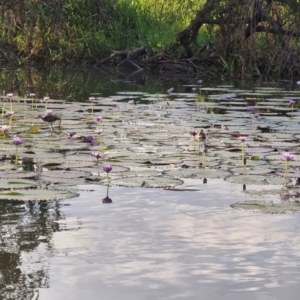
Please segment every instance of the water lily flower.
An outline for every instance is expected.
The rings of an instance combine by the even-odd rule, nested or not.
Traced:
[[[197,131],[195,129],[191,129],[189,132],[192,136],[196,136],[197,135]]]
[[[198,89],[196,87],[192,87],[192,91],[194,92]]]
[[[12,142],[17,146],[22,145],[24,143],[23,139],[20,138],[16,136],[14,136],[14,139],[13,137]]]
[[[99,122],[102,120],[102,117],[100,116],[97,117],[96,118],[95,116],[94,121]]]
[[[242,155],[242,161],[244,168],[244,175],[246,175],[246,159],[244,153],[244,143],[247,139],[247,137],[245,136],[240,136],[237,138],[241,141]]]
[[[118,103],[116,102],[112,102],[111,105],[113,108],[113,120],[114,122],[116,117],[115,110],[118,105]]]
[[[11,117],[13,114],[14,116],[14,111],[7,111],[6,114],[6,116]]]
[[[102,134],[103,130],[104,129],[100,129],[96,128],[98,129],[94,130],[95,134],[99,135]]]
[[[7,98],[2,98],[2,102],[7,103],[5,102],[9,102],[9,99]]]
[[[255,107],[253,106],[247,106],[246,110],[247,109],[249,111],[254,111]]]
[[[112,165],[108,164],[106,164],[102,166],[102,170],[107,173],[108,173],[113,169]]]
[[[34,93],[30,93],[29,96],[30,97],[32,98],[35,97],[36,94]]]
[[[6,133],[10,130],[10,127],[7,125],[2,125],[0,131]]]
[[[299,85],[300,85],[300,81],[297,81],[296,84]]]
[[[95,138],[92,136],[86,136],[85,139],[86,142],[92,145],[94,145],[95,141]]]
[[[203,81],[201,79],[197,81],[199,82],[197,83],[202,84]]]
[[[291,105],[293,105],[297,102],[294,100],[290,100],[289,103]]]
[[[290,161],[294,161],[296,158],[294,157],[296,156],[288,152],[284,152],[286,153],[282,153],[282,160],[285,160],[286,162],[286,166],[284,176],[284,178],[286,178],[288,171],[289,167],[289,163]]]
[[[282,160],[289,161],[294,161],[295,159],[295,155],[291,154],[287,152],[286,152],[282,154]]]
[[[2,131],[4,135],[5,138],[6,136],[6,135],[9,131],[10,130],[10,126],[6,125],[2,125],[0,129],[1,133]]]
[[[192,134],[193,138],[193,151],[195,151],[195,143],[197,132],[195,129],[191,129],[189,132],[191,136]]]
[[[253,113],[254,118],[258,119],[256,118],[260,117],[260,114],[259,113],[255,113],[254,115]]]
[[[97,160],[98,162],[98,159],[102,158],[102,154],[99,152],[92,152],[91,155],[95,157]]]
[[[18,147],[24,143],[23,139],[20,138],[16,136],[14,136],[14,138],[12,140],[13,144],[17,145],[16,146],[15,162],[16,165],[18,162]]]
[[[129,99],[128,104],[133,105],[135,104],[134,101],[135,100],[130,100]]]
[[[76,135],[76,132],[68,132],[66,135],[71,138],[75,135]]]
[[[242,142],[246,141],[247,139],[247,137],[245,136],[239,136],[238,139]]]
[[[12,116],[14,115],[14,111],[7,111],[6,114],[7,117],[9,117],[9,126],[12,127]]]
[[[94,106],[95,97],[89,97],[89,100],[92,104],[92,114],[93,116]]]
[[[107,185],[107,195],[106,197],[108,198],[109,187],[110,179],[108,174],[110,173],[113,168],[112,165],[108,164],[104,164],[102,167],[102,169],[105,173],[106,171]]]
[[[5,95],[7,96],[5,97],[8,97],[10,102],[10,106],[11,112],[13,110],[12,103],[12,99],[11,98],[13,97],[13,93],[9,93]]]

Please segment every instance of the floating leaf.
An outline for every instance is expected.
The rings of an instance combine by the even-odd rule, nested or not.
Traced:
[[[31,126],[27,131],[27,133],[35,134],[38,133],[39,129],[39,126],[35,125]]]
[[[183,181],[181,180],[168,177],[156,176],[158,177],[144,176],[138,176],[134,177],[128,177],[113,179],[111,181],[112,184],[121,186],[134,187],[160,188],[161,187],[182,185]]]
[[[259,212],[275,214],[290,213],[300,212],[300,203],[298,202],[287,202],[289,201],[283,202],[275,203],[272,201],[252,200],[250,201],[240,202],[230,205],[232,208],[239,209],[250,210],[255,212]]]
[[[31,189],[27,190],[23,190],[16,192],[0,192],[0,200],[13,200],[26,201],[57,200],[67,199],[76,197],[78,194],[73,192],[56,190],[38,189]]]

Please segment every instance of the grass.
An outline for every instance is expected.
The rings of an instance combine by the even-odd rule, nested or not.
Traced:
[[[207,1],[203,0],[175,0],[171,1],[157,0],[48,0],[46,6],[43,1],[19,0],[12,6],[7,6],[6,1],[0,2],[0,59],[23,64],[30,62],[45,62],[50,64],[60,62],[95,62],[107,56],[114,50],[127,50],[142,46],[146,47],[149,53],[162,52],[175,41],[177,34],[187,27],[196,14]],[[287,34],[281,38],[271,33],[253,33],[249,39],[245,38],[245,29],[252,15],[253,5],[253,0],[228,0],[219,2],[211,13],[211,24],[205,24],[201,27],[197,38],[191,45],[195,54],[208,55],[214,53],[218,59],[213,58],[215,64],[226,73],[246,77],[249,73],[259,75],[264,72],[270,73],[275,72],[292,71],[294,67],[289,53],[300,53],[299,40]],[[295,31],[300,25],[300,7],[299,1],[289,0],[276,2],[276,6],[270,6],[268,12],[274,22],[278,22],[281,29]],[[219,25],[214,21],[222,16],[223,23]],[[271,24],[265,21],[259,24],[268,28]]]

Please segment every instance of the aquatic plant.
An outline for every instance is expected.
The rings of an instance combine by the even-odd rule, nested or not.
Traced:
[[[198,81],[199,86],[200,84],[199,88],[200,96],[202,92],[201,87],[203,81],[201,79],[199,80]]]
[[[92,114],[93,116],[94,108],[95,97],[89,97],[89,101],[91,102],[92,106]]]
[[[8,101],[9,103],[9,99],[7,98],[2,98],[3,105],[2,106],[2,117],[4,117],[5,105]]]
[[[43,99],[45,102],[45,108],[47,111],[48,104],[48,100],[51,98],[47,96],[46,95]]]
[[[286,165],[285,169],[284,178],[286,178],[288,171],[289,167],[289,163],[290,161],[294,161],[296,158],[294,157],[296,156],[288,152],[284,152],[286,153],[282,153],[282,160],[286,161]]]
[[[289,103],[291,105],[292,109],[292,117],[293,115],[294,106],[296,102],[295,100],[290,100]]]
[[[113,108],[113,121],[115,121],[116,115],[116,108],[118,107],[118,103],[114,101],[111,103],[111,105]]]
[[[112,202],[110,198],[109,197],[109,191],[110,179],[109,174],[112,170],[113,169],[112,165],[108,164],[106,164],[102,166],[102,170],[106,173],[107,191],[106,198],[103,199],[103,203],[110,203]]]
[[[129,100],[128,103],[131,107],[132,105],[133,110],[134,109],[135,103],[135,101],[133,100]]]
[[[96,144],[94,143],[96,142],[94,137],[92,136],[86,136],[85,139],[86,142],[92,145]]]
[[[96,128],[96,130],[94,130],[95,134],[99,135],[99,141],[101,152],[104,153],[104,149],[102,140],[101,135],[103,131],[102,129]]]
[[[207,147],[205,145],[204,148],[203,153],[202,168],[205,168],[205,163],[206,155],[208,151]]]
[[[32,100],[31,103],[31,107],[33,112],[33,107],[34,99],[36,95],[35,93],[30,93],[29,96]]]
[[[257,120],[260,116],[260,114],[258,113],[254,113],[253,116],[255,120],[255,127],[257,127],[256,124]]]
[[[16,145],[16,149],[15,160],[15,164],[19,163],[18,162],[18,147],[24,143],[23,139],[19,138],[21,137],[14,136],[14,138],[12,140],[13,144]]]
[[[98,124],[102,119],[102,117],[100,116],[98,116],[94,118],[94,121],[97,122],[96,131],[98,128]]]
[[[66,137],[72,138],[75,134],[76,136],[76,132],[69,132],[65,134],[68,136]]]
[[[8,111],[7,110],[6,115],[9,119],[9,126],[12,127],[12,123],[13,119],[14,111]]]
[[[96,158],[96,163],[98,163],[98,160],[103,157],[101,153],[99,152],[92,152],[91,155]]]
[[[194,129],[191,129],[189,132],[190,134],[193,138],[193,151],[195,151],[195,144],[197,133],[198,132]]]
[[[9,100],[10,104],[10,110],[12,111],[13,110],[12,101],[13,93],[10,93],[6,94],[6,96]]]
[[[4,137],[6,137],[6,135],[9,131],[10,130],[10,126],[6,125],[2,125],[0,129],[0,132],[2,132]]]
[[[240,136],[237,138],[241,141],[242,157],[242,163],[244,167],[244,175],[246,175],[246,159],[244,153],[244,143],[247,139],[247,137],[245,136]]]

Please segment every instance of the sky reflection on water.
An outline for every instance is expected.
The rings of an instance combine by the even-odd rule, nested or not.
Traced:
[[[299,214],[272,215],[231,209],[228,204],[248,197],[239,193],[241,186],[222,182],[222,194],[216,191],[220,189],[220,180],[211,180],[208,184],[203,186],[201,192],[177,192],[153,189],[112,188],[111,194],[114,204],[102,205],[100,195],[104,194],[105,187],[95,186],[95,192],[82,192],[79,198],[63,201],[71,204],[62,208],[66,218],[58,223],[63,224],[67,230],[54,233],[52,241],[55,249],[55,255],[49,259],[49,289],[40,289],[40,299],[82,299],[87,296],[91,299],[241,299],[282,299],[281,295],[288,295],[289,299],[298,299],[300,273],[299,262]]]

